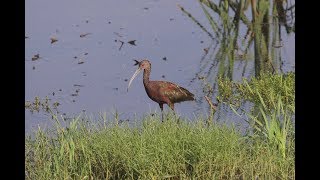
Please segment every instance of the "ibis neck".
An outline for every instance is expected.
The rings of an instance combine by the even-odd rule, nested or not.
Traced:
[[[143,84],[146,86],[149,82],[150,73],[150,69],[144,69],[143,78]]]

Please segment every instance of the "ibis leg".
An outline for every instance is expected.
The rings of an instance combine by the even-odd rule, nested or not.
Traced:
[[[164,104],[160,103],[159,104],[161,111],[161,119],[163,123],[163,105]]]
[[[173,110],[175,118],[176,116],[176,114],[174,110],[174,103],[170,103],[168,104],[171,109]],[[178,116],[177,122],[179,123],[180,119]]]
[[[174,104],[172,103],[168,103],[169,107],[174,111]]]

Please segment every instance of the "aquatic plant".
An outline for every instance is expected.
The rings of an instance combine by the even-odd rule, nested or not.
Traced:
[[[219,76],[227,77],[232,79],[235,58],[238,56],[241,60],[251,53],[249,51],[251,46],[254,45],[254,64],[256,77],[260,76],[260,73],[277,72],[278,68],[275,64],[281,64],[281,55],[276,54],[277,48],[281,47],[280,43],[281,41],[281,28],[283,25],[286,29],[288,34],[294,32],[295,18],[295,4],[292,5],[292,1],[270,0],[262,0],[258,1],[254,0],[222,0],[218,1],[206,0],[198,0],[206,18],[210,24],[212,30],[210,30],[200,23],[200,21],[179,4],[178,6],[183,13],[184,13],[204,31],[207,33],[210,38],[214,41],[213,45],[219,42],[220,46],[219,49],[213,48],[215,56],[210,56],[207,60],[214,61],[218,61],[219,65],[218,72]],[[246,32],[245,36],[239,36],[240,25],[241,26],[246,28]],[[207,77],[212,76],[211,69],[215,67],[213,62],[208,64],[211,64],[207,73]],[[205,68],[200,68],[199,74]],[[251,20],[247,17],[251,14]],[[208,62],[201,66],[207,66]],[[247,11],[251,11],[251,13],[246,13]]]
[[[230,108],[240,117],[242,118],[250,125],[252,134],[254,136],[256,135],[265,139],[271,145],[281,152],[282,157],[285,158],[287,150],[287,141],[288,137],[294,138],[294,122],[293,120],[295,112],[295,78],[294,73],[290,73],[286,74],[279,74],[275,75],[263,74],[258,78],[253,78],[248,82],[245,78],[242,83],[235,83],[228,80],[219,79],[219,95],[218,99],[223,103],[229,104]],[[241,109],[241,104],[249,101],[254,105],[250,113]],[[243,116],[238,113],[239,108],[244,115]]]

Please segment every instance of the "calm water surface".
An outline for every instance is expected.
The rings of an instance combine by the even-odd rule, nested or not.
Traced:
[[[57,0],[53,1],[45,0],[27,0],[26,4],[25,27],[25,53],[25,97],[26,101],[33,101],[36,96],[43,98],[47,96],[54,102],[59,102],[58,110],[61,115],[68,117],[78,115],[82,112],[96,116],[103,112],[107,112],[107,116],[112,116],[116,109],[122,119],[132,119],[150,113],[161,112],[158,104],[149,99],[142,83],[142,73],[134,80],[128,93],[126,89],[130,78],[136,69],[133,59],[141,59],[146,58],[150,60],[152,64],[151,79],[171,81],[185,87],[199,99],[203,98],[203,90],[198,80],[191,82],[200,67],[200,61],[205,52],[203,48],[208,48],[212,43],[209,37],[178,8],[177,4],[181,5],[201,21],[204,26],[210,27],[198,2],[194,1],[183,1],[161,0],[153,1],[121,0],[98,0],[94,1],[84,0]],[[179,115],[192,119],[196,115],[208,113],[208,106],[205,102],[185,102],[175,105],[176,111]],[[284,32],[283,39],[285,46],[281,48],[281,53],[286,60],[284,65],[284,71],[294,71],[295,61],[294,53],[295,49],[294,41],[294,35],[286,36]],[[39,126],[44,127],[50,126],[49,115],[45,113],[32,113],[26,109],[25,122],[26,132],[30,132]],[[222,110],[216,115],[229,120],[235,119],[232,113]],[[235,62],[234,79],[241,79],[240,63]],[[31,60],[37,53],[41,57],[37,60]],[[55,38],[59,40],[51,44],[50,38]],[[126,42],[136,40],[134,46]],[[245,76],[249,76],[253,72],[249,70]],[[79,36],[88,33],[84,38]],[[170,109],[165,104],[165,110]],[[249,64],[248,69],[254,66]],[[124,42],[120,50],[121,42]],[[245,32],[241,32],[243,37]]]

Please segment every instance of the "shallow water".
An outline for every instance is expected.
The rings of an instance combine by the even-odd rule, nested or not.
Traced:
[[[133,59],[149,59],[152,64],[151,79],[170,81],[188,89],[200,100],[203,96],[203,90],[198,80],[191,81],[199,70],[201,60],[205,54],[204,49],[209,47],[212,43],[209,37],[178,8],[178,3],[199,19],[204,26],[210,27],[198,2],[194,1],[174,1],[170,0],[154,1],[111,0],[105,1],[72,0],[68,1],[58,0],[54,1],[44,0],[28,0],[26,4],[25,25],[25,53],[25,97],[26,101],[33,101],[36,96],[43,98],[47,96],[54,102],[59,102],[58,113],[69,118],[82,112],[98,116],[99,112],[106,112],[111,117],[116,110],[119,114],[120,119],[131,119],[142,116],[148,113],[161,112],[158,104],[149,99],[142,84],[142,73],[134,80],[128,93],[127,89],[128,81],[136,69]],[[295,61],[294,53],[295,49],[295,37],[293,33],[288,37],[284,31],[282,40],[285,45],[280,49],[284,59],[283,72],[294,71]],[[195,115],[208,113],[208,104],[204,101],[184,102],[175,106],[177,114],[192,119]],[[29,132],[37,128],[38,124],[43,127],[50,126],[49,113],[31,113],[26,108],[25,123],[26,127],[25,131]],[[235,116],[222,108],[215,116],[235,122]],[[235,62],[234,79],[241,79],[241,62]],[[253,65],[249,63],[245,76],[252,74]],[[32,57],[37,54],[41,57],[33,62]],[[52,43],[50,38],[55,38],[59,41]],[[134,45],[127,43],[132,40],[136,40]],[[165,110],[170,109],[165,105]]]

